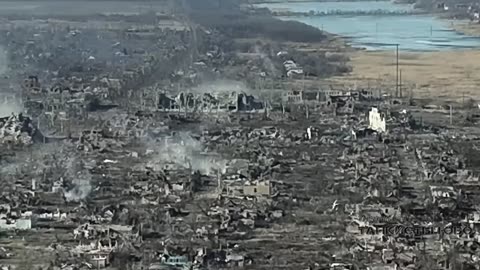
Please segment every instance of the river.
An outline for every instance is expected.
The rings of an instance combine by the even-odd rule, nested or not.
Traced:
[[[316,27],[331,33],[340,35],[346,38],[352,46],[365,48],[369,50],[379,50],[392,49],[394,44],[399,44],[401,51],[436,51],[475,48],[480,47],[480,38],[467,36],[454,31],[450,27],[451,22],[439,19],[431,15],[392,15],[370,16],[363,15],[353,16],[329,15],[327,16],[301,16],[280,18],[286,20],[296,20]],[[306,12],[313,11],[317,12],[342,11],[372,11],[376,10],[395,11],[407,11],[413,8],[409,5],[399,5],[388,2],[367,1],[369,2],[315,2],[259,4],[258,7],[264,7],[274,10],[287,10],[295,12]]]

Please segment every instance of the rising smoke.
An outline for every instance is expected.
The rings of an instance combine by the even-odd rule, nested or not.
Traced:
[[[163,137],[158,144],[154,158],[149,164],[152,167],[160,167],[166,164],[173,164],[185,168],[190,168],[194,171],[198,171],[203,174],[208,175],[215,174],[217,171],[224,172],[226,167],[226,161],[218,156],[210,154],[206,154],[204,145],[199,141],[195,139],[187,133],[181,133],[173,137]]]
[[[277,72],[277,71],[274,64],[272,60],[267,53],[263,52],[261,48],[259,46],[255,46],[254,49],[255,53],[259,54],[260,58],[261,59],[263,63],[263,67],[265,68],[268,73],[272,74],[276,74]]]
[[[0,93],[0,117],[6,117],[12,115],[12,113],[17,114],[22,112],[23,111],[23,107],[21,102],[17,100],[8,99],[6,98],[7,96]]]
[[[84,173],[77,175],[77,178],[72,181],[73,186],[74,187],[69,190],[64,192],[64,195],[67,202],[77,202],[82,200],[86,198],[90,193],[92,189],[92,187],[90,183],[90,178],[91,178],[90,174],[82,174]]]
[[[252,90],[249,88],[242,82],[230,80],[217,80],[213,81],[210,81],[202,84],[196,87],[191,89],[190,91],[196,93],[230,93],[234,92],[239,93],[244,93],[251,94]]]
[[[67,171],[65,174],[65,178],[72,181],[69,189],[64,191],[64,196],[67,202],[77,202],[82,200],[86,198],[90,193],[92,189],[91,182],[91,175],[87,169],[81,167],[83,166],[79,163],[76,158],[69,158],[66,163]]]
[[[9,116],[13,113],[17,114],[22,112],[23,110],[22,102],[18,100],[12,100],[11,98],[7,99],[8,96],[0,92],[0,117],[4,117]],[[0,76],[5,74],[7,72],[8,66],[8,61],[7,54],[3,47],[0,46]]]

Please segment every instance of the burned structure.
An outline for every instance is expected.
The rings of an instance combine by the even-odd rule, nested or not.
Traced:
[[[169,12],[153,12],[154,0],[146,13],[138,15],[113,14],[64,16],[56,19],[16,17],[0,27],[0,45],[5,47],[12,61],[10,73],[0,78],[2,85],[14,85],[12,94],[1,96],[7,103],[22,100],[22,106],[0,117],[0,269],[129,269],[343,269],[478,269],[480,240],[475,231],[480,228],[479,138],[477,126],[461,126],[454,113],[407,105],[406,101],[390,102],[372,90],[348,88],[313,90],[316,81],[305,77],[304,63],[288,60],[277,63],[288,80],[281,82],[269,60],[269,48],[257,38],[241,52],[230,50],[234,45],[215,27],[184,19],[189,13],[169,14],[183,9],[175,1],[160,1]],[[246,83],[236,88],[223,77],[256,81],[258,88]],[[92,1],[88,7],[98,7],[98,1]],[[199,91],[200,85],[207,85],[208,91]],[[263,91],[270,83],[272,91]],[[290,54],[282,50],[277,56]]]
[[[200,112],[204,113],[217,112],[260,112],[265,109],[265,103],[256,99],[254,96],[243,93],[231,92],[233,93],[214,93],[194,94],[196,93],[180,93],[175,96],[169,96],[163,93],[158,96],[158,109],[170,112]]]
[[[359,101],[360,93],[362,92],[346,91],[289,91],[283,95],[282,100],[283,104],[298,105],[306,105],[313,108],[313,110],[343,114],[352,114],[354,111],[355,103]]]
[[[7,117],[0,118],[0,140],[2,144],[19,145],[28,145],[32,144],[36,140],[41,140],[42,136],[38,130],[34,126],[31,119],[28,117],[23,116],[23,114],[12,114],[11,116]]]

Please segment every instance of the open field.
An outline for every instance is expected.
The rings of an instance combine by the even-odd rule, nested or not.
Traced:
[[[461,22],[456,22],[452,24],[453,29],[457,31],[466,35],[478,37],[480,36],[480,24],[478,23],[467,21],[459,21]]]
[[[477,88],[480,83],[480,50],[466,50],[464,51],[436,52],[422,53],[408,53],[400,51],[399,64],[399,69],[401,70],[404,93],[409,94],[412,87],[414,97],[423,97],[432,96],[444,99],[453,99],[457,100],[462,99],[464,95],[476,99],[480,98],[480,93]],[[358,86],[370,86],[381,85],[385,88],[395,89],[396,75],[396,59],[394,51],[372,52],[362,51],[351,53],[351,63],[353,70],[349,75],[334,78],[333,81],[349,82]]]

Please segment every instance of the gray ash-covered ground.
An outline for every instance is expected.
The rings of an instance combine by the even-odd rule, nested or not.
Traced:
[[[29,20],[17,14],[0,27],[0,44],[6,52],[7,65],[1,78],[0,107],[0,265],[2,269],[361,269],[473,269],[478,266],[478,170],[478,129],[471,122],[467,128],[460,110],[468,112],[474,109],[456,107],[453,115],[440,108],[434,111],[408,105],[408,101],[374,96],[378,89],[306,89],[302,92],[285,87],[318,79],[300,75],[316,68],[319,77],[343,72],[335,63],[326,63],[325,54],[301,52],[293,40],[259,39],[247,31],[238,36],[225,33],[224,22],[205,25],[181,6],[177,6],[175,17],[160,14],[124,15],[49,14],[39,13]],[[406,226],[471,228],[473,234],[381,234],[391,224]],[[383,114],[370,113],[372,107],[378,107]]]

